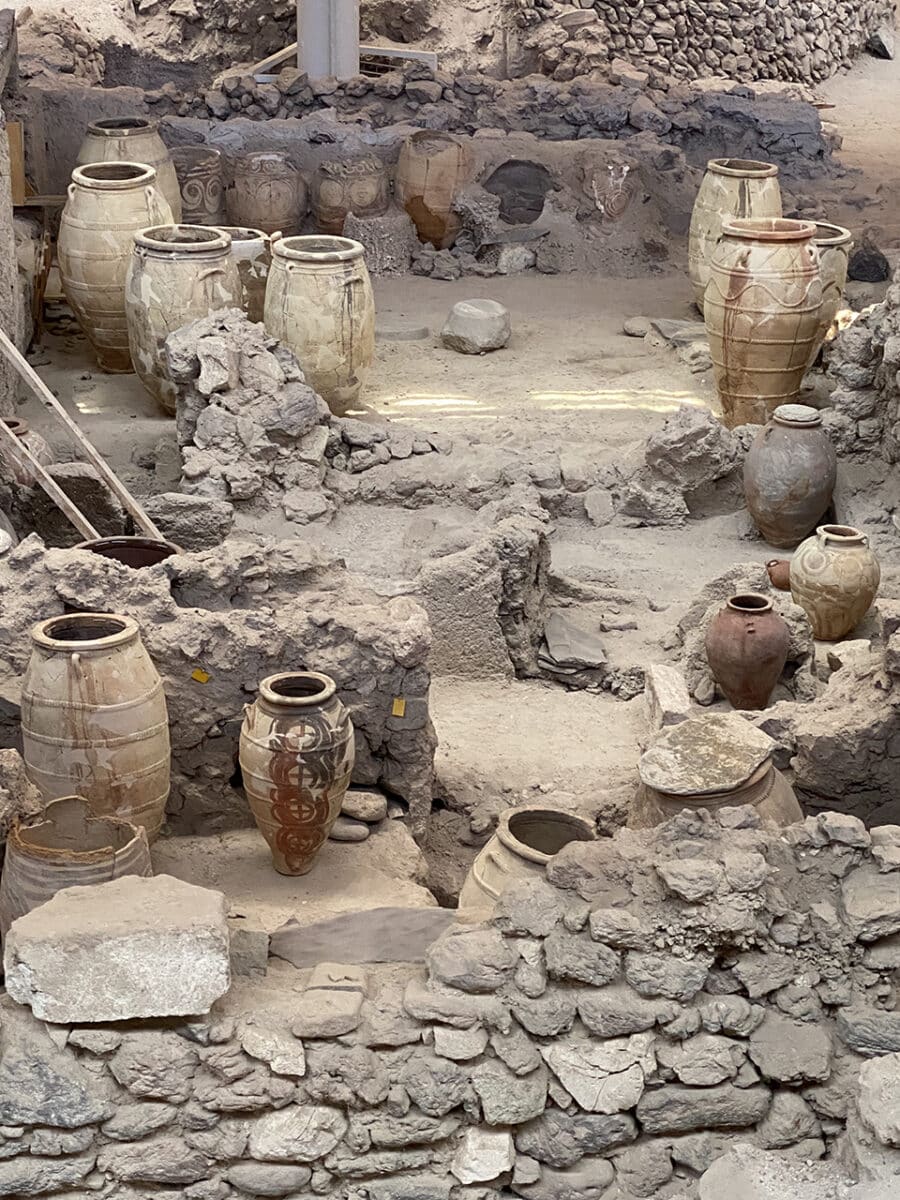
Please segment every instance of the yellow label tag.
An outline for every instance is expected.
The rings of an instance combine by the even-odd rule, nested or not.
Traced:
[[[211,677],[206,671],[198,667],[191,674],[192,679],[202,684],[207,683]]]
[[[405,698],[397,697],[393,699],[392,710],[392,716],[400,718],[405,717],[406,703]]]

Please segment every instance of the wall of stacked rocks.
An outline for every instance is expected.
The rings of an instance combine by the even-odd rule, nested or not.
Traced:
[[[620,831],[611,839],[569,845],[540,877],[516,885],[482,925],[456,924],[425,950],[425,966],[328,967],[296,972],[283,964],[263,981],[244,979],[205,1018],[96,1025],[45,1024],[3,999],[0,1065],[0,1194],[104,1195],[212,1200],[311,1193],[351,1200],[494,1200],[502,1189],[533,1200],[586,1200],[615,1183],[621,1197],[693,1196],[698,1175],[738,1139],[810,1160],[838,1150],[845,1159],[880,1144],[881,1161],[894,1164],[896,1131],[878,1098],[900,1071],[900,1034],[895,1008],[900,926],[900,827],[868,830],[854,817],[826,813],[784,830],[761,827],[752,809],[682,815],[653,831]]]

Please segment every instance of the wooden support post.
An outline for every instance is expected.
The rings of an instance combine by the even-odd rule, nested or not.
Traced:
[[[10,427],[0,418],[0,439],[6,441],[14,455],[20,460],[24,460],[33,472],[39,484],[83,537],[88,540],[97,539],[100,534],[47,472],[44,467],[32,454],[25,443],[15,435]]]

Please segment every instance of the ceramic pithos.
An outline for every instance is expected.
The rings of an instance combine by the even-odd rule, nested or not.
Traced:
[[[270,236],[261,230],[234,226],[219,226],[231,239],[230,253],[237,267],[242,289],[242,308],[252,322],[262,322],[264,318],[265,295],[271,259]]]
[[[75,795],[50,801],[41,818],[28,824],[16,823],[7,837],[0,893],[0,933],[5,936],[12,922],[47,901],[64,888],[92,886],[127,875],[150,877],[153,873],[147,836],[143,828],[120,819],[98,816],[86,800]]]
[[[813,241],[819,251],[819,264],[822,283],[822,301],[818,334],[818,345],[813,357],[831,330],[837,313],[843,305],[843,295],[848,275],[849,257],[852,247],[852,235],[849,229],[827,222],[814,222],[815,230]]]
[[[166,371],[163,345],[168,334],[217,310],[242,307],[242,290],[237,267],[230,255],[230,238],[219,229],[184,225],[167,225],[144,229],[135,236],[125,289],[129,343],[135,370],[144,385],[166,413],[174,415],[176,411],[176,390]]]
[[[151,167],[157,174],[158,188],[165,198],[171,213],[170,219],[177,222],[182,219],[180,187],[171,155],[160,135],[159,122],[138,116],[126,116],[99,120],[90,124],[82,142],[76,162],[78,166],[102,162],[127,162]]]
[[[269,333],[293,350],[305,374],[306,382],[323,397],[334,415],[343,415],[357,401],[365,376],[374,356],[375,311],[373,293],[361,243],[348,239],[323,236],[308,236],[275,240],[265,302],[265,326]]]
[[[4,439],[0,444],[0,479],[6,482],[14,482],[26,487],[36,486],[37,478],[33,469],[24,456],[17,456],[10,445]],[[30,427],[26,421],[19,418],[4,418],[3,422],[41,465],[46,467],[54,462],[53,453],[45,439]]]
[[[837,525],[823,525],[800,545],[791,560],[790,583],[793,600],[804,609],[811,623],[814,637],[819,640],[836,641],[850,633],[868,612],[877,594],[881,576],[879,563],[869,545],[867,536],[855,527]]]
[[[737,218],[782,217],[782,205],[777,166],[765,162],[732,158],[709,160],[693,209],[689,234],[689,274],[697,306],[703,310],[704,295],[709,276],[711,259],[726,221]]]
[[[273,151],[259,151],[236,157],[231,166],[232,180],[226,194],[226,209],[229,225],[260,229],[269,234],[282,233],[287,236],[297,233],[308,208],[308,191],[303,175],[287,154]]]
[[[275,869],[286,876],[307,874],[337,819],[350,780],[355,758],[354,730],[347,711],[336,694],[336,683],[328,676],[312,672],[294,672],[270,676],[261,682],[257,699],[246,708],[240,736],[239,758],[245,792],[255,821],[270,848]]]
[[[141,640],[138,624],[128,616],[105,613],[74,613],[43,620],[32,629],[32,654],[22,682],[21,717],[25,771],[46,801],[76,794],[87,800],[98,815],[115,816],[144,827],[151,841],[158,833],[163,822],[170,777],[170,744],[166,702],[161,680]]]
[[[437,250],[452,247],[462,226],[460,217],[451,208],[457,193],[474,177],[474,160],[470,149],[448,133],[424,130],[410,136],[402,147],[397,167],[395,189],[398,200],[412,219],[421,241],[432,244]]]
[[[171,155],[179,184],[182,203],[181,223],[208,226],[221,226],[226,220],[222,153],[217,149],[202,145],[189,145],[172,148]]]
[[[387,211],[391,198],[389,173],[386,166],[378,157],[371,155],[362,158],[322,162],[313,174],[311,184],[311,206],[318,232],[338,236],[343,234],[346,216],[351,212],[358,217],[370,217],[382,215]]]
[[[109,372],[128,372],[132,371],[125,306],[125,281],[135,234],[149,225],[171,222],[173,213],[157,186],[154,169],[124,162],[88,164],[74,171],[61,218],[57,249],[61,282],[68,303],[93,349],[102,370]]]
[[[816,527],[829,507],[836,481],[837,461],[833,443],[822,428],[822,416],[817,410],[805,405],[784,405],[776,409],[767,425],[756,435],[745,458],[743,476],[746,504],[755,524],[770,545],[782,548],[794,547]]]
[[[765,708],[785,666],[790,642],[790,633],[784,620],[775,610],[771,599],[759,593],[743,593],[731,597],[708,625],[705,642],[708,665],[719,689],[735,709],[756,710]]]
[[[762,819],[789,826],[804,817],[789,781],[772,765],[776,743],[737,712],[708,714],[687,719],[656,734],[639,760],[640,785],[627,822],[632,829],[656,826],[687,809],[714,811],[724,807],[751,805]]]
[[[562,810],[539,806],[524,806],[501,813],[495,832],[479,853],[469,871],[460,894],[459,909],[471,912],[489,912],[506,889],[511,885],[529,877],[543,875],[546,865],[569,842],[593,840],[596,836],[593,822],[583,817]]]
[[[729,428],[745,424],[765,424],[778,406],[796,402],[807,366],[817,343],[822,292],[817,250],[811,241],[816,227],[810,222],[770,218],[754,218],[726,222],[711,261],[709,281],[705,291],[704,314],[714,372],[724,422]]]
[[[134,569],[140,569],[156,565],[169,557],[182,553],[181,549],[175,544],[166,540],[140,536],[112,536],[80,542],[74,547],[117,562]]]

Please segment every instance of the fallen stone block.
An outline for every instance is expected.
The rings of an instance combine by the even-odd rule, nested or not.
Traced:
[[[677,668],[663,664],[652,664],[645,670],[645,699],[650,727],[654,731],[664,727],[677,724],[689,717],[691,703],[684,675]]]
[[[505,347],[509,341],[511,334],[510,313],[504,306],[493,300],[477,299],[456,303],[451,310],[441,334],[443,344],[449,348],[465,354],[482,354]]]
[[[230,986],[229,936],[224,895],[163,875],[150,878],[129,876],[96,886],[69,888],[13,923],[6,938],[4,961],[7,993],[17,1002],[30,1007],[37,1018],[56,1023],[94,1023],[140,1018],[204,1014]]]

